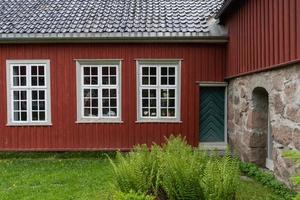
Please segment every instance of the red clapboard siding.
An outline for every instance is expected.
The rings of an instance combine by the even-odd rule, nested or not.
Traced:
[[[197,44],[9,44],[0,46],[0,144],[0,150],[69,150],[126,150],[139,143],[145,143],[149,145],[153,143],[160,143],[164,141],[164,137],[173,134],[181,134],[185,136],[190,144],[197,145],[198,141],[198,121],[199,115],[198,110],[199,93],[197,81],[224,81],[226,58],[226,47],[221,45]],[[6,59],[50,59],[51,65],[51,90],[52,112],[52,126],[46,127],[7,127],[6,94]],[[76,68],[74,59],[122,59],[122,118],[123,124],[76,124]],[[136,65],[134,61],[138,58],[151,58],[155,59],[174,58],[183,59],[181,71],[181,117],[182,123],[136,123]]]
[[[226,77],[232,77],[273,67],[288,63],[300,59],[300,41],[296,36],[300,34],[300,1],[296,0],[248,0],[226,20],[226,24],[229,28],[229,33],[230,41],[228,45],[228,53]]]

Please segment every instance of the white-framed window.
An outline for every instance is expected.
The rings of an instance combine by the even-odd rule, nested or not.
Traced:
[[[37,125],[51,125],[51,108],[50,85],[50,60],[7,60],[7,109],[8,125],[16,126]]]
[[[180,122],[180,70],[181,60],[137,60],[137,88],[138,92],[137,99],[138,99],[137,103],[138,117],[137,115],[138,122]]]
[[[91,122],[89,123],[100,122],[121,122],[121,87],[120,89],[121,81],[121,60],[77,60],[77,122],[80,123]]]

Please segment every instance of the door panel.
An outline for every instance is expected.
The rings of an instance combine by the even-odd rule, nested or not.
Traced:
[[[225,87],[201,87],[200,90],[200,142],[225,142],[225,125],[224,121],[225,117]]]

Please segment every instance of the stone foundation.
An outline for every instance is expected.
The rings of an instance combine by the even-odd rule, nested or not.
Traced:
[[[277,178],[289,185],[290,185],[289,177],[296,173],[297,167],[291,162],[282,157],[282,151],[294,149],[300,150],[300,64],[292,66],[288,66],[280,69],[258,73],[233,79],[229,81],[228,92],[228,129],[229,143],[238,153],[243,161],[255,163],[265,168],[268,152],[268,128],[270,130],[273,141],[273,146],[272,157],[274,164],[274,171]]]

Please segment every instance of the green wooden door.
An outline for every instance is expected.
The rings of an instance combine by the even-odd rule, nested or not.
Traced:
[[[224,121],[225,115],[225,87],[200,87],[200,142],[225,142],[225,137],[224,135],[225,131],[225,125]]]

